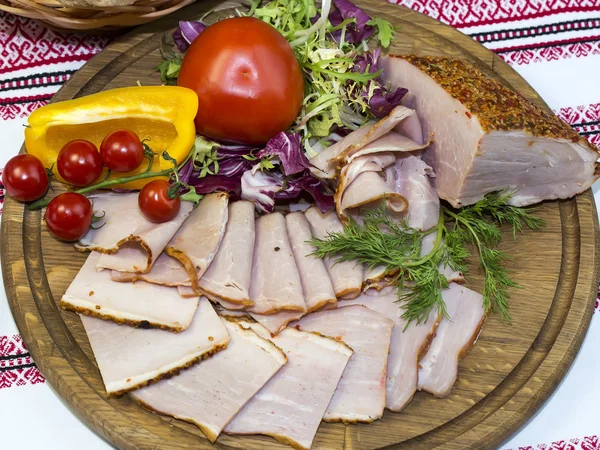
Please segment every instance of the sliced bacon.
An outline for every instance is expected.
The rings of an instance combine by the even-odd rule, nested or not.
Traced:
[[[255,239],[255,232],[254,207],[253,203],[245,201],[237,201],[229,205],[228,219],[224,235],[220,246],[212,262],[202,277],[199,281],[199,289],[210,298],[244,306],[252,305],[249,294]]]
[[[191,285],[190,279],[186,269],[179,260],[172,257],[163,252],[156,260],[149,272],[140,274],[129,272],[121,272],[113,270],[111,273],[111,280],[121,282],[129,282],[144,281],[150,283],[166,286],[174,287],[181,286],[187,286]],[[192,291],[191,297],[197,297],[196,293]]]
[[[432,310],[428,320],[419,324],[412,322],[407,328],[407,321],[401,317],[405,310],[398,303],[398,294],[394,288],[386,288],[379,292],[370,290],[355,299],[348,301],[347,304],[361,305],[378,312],[394,321],[387,367],[386,388],[386,407],[393,411],[398,412],[405,408],[412,399],[417,390],[418,384],[418,362],[425,354],[439,324],[439,316],[436,310]]]
[[[166,377],[169,377],[227,347],[230,338],[227,330],[206,298],[200,301],[191,326],[185,331],[178,334],[156,329],[141,329],[84,316],[80,316],[86,332],[108,394],[114,396],[142,387]]]
[[[96,270],[97,263],[101,256],[99,252],[92,252],[61,299],[60,304],[62,308],[103,319],[139,327],[157,327],[177,332],[185,330],[191,323],[198,305],[199,297],[184,299],[180,297],[175,289],[148,283],[142,281],[134,283],[119,283],[111,280],[111,271],[106,270],[100,271]]]
[[[213,193],[205,196],[197,207],[190,215],[167,245],[164,251],[170,256],[179,260],[185,267],[193,289],[199,294],[198,279],[202,277],[214,258],[223,238],[228,218],[228,208],[229,196],[225,193]]]
[[[359,305],[350,305],[331,310],[313,313],[304,317],[291,325],[305,331],[311,331],[320,333],[346,343],[354,352],[323,418],[324,421],[351,423],[358,422],[369,423],[382,417],[386,402],[386,393],[385,380],[393,321],[377,312]]]
[[[289,241],[284,216],[279,213],[271,213],[256,219],[256,233],[255,246],[252,267],[252,279],[249,293],[254,305],[247,310],[257,314],[274,314],[280,311],[289,311],[306,312],[307,308],[304,298],[300,277]]]
[[[140,212],[137,199],[138,193],[117,194],[113,193],[90,195],[93,206],[94,214],[102,217],[75,246],[79,251],[87,251],[94,250],[103,254],[97,263],[98,267],[125,272],[145,273],[150,270],[154,262],[191,212],[193,207],[191,202],[182,202],[179,213],[173,220],[159,224],[148,221]]]
[[[480,294],[456,283],[451,283],[449,287],[442,292],[442,297],[446,305],[448,317],[442,320],[437,330],[436,335],[427,353],[421,361],[418,376],[419,390],[424,390],[438,397],[444,397],[449,395],[458,375],[458,361],[464,357],[476,341],[482,329],[486,316],[483,306],[483,299]]]
[[[312,234],[309,223],[303,212],[295,212],[285,216],[288,236],[292,247],[293,254],[300,277],[304,297],[307,308],[307,313],[324,308],[329,308],[333,307],[337,304],[336,295],[323,260],[310,254],[315,250],[308,241],[312,238]]]
[[[335,259],[327,257],[323,259],[336,295],[338,299],[344,299],[355,298],[360,294],[363,280],[363,267],[359,264],[351,261],[335,263]],[[311,227],[312,235],[319,239],[326,239],[328,234],[330,233],[343,231],[343,226],[334,210],[331,210],[324,214],[316,207],[314,206],[309,208],[305,211],[305,215]]]
[[[255,395],[225,429],[227,434],[261,434],[270,436],[297,449],[309,449],[328,405],[352,354],[352,350],[342,342],[292,328],[287,328],[276,336],[271,336],[267,330],[255,323],[242,323],[243,326],[250,327],[263,337],[270,340],[286,353],[288,362],[259,393]]]
[[[243,328],[237,323],[222,319],[231,339],[225,350],[183,372],[177,376],[138,390],[129,394],[137,401],[148,409],[180,419],[197,425],[213,444],[223,429],[244,406],[287,362],[285,354],[271,342],[258,336],[253,330]]]

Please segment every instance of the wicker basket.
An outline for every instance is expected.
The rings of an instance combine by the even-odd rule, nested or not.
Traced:
[[[120,0],[104,0],[104,6],[94,6],[88,5],[88,0],[0,0],[0,11],[5,11],[16,15],[38,20],[48,25],[49,27],[73,31],[105,31],[135,26],[152,21],[169,14],[193,2],[195,0],[123,0],[130,5],[109,6],[117,2],[124,3]]]

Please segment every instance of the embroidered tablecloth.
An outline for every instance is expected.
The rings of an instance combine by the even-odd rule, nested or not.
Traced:
[[[494,51],[522,75],[540,94],[557,114],[593,143],[600,145],[600,0],[398,0],[397,2],[453,26]],[[0,168],[19,151],[23,137],[23,126],[29,113],[46,102],[73,73],[109,42],[105,37],[63,34],[52,31],[33,21],[0,12]],[[36,367],[18,333],[2,288],[0,292],[0,448],[8,450],[105,450],[111,447],[79,421],[54,393]],[[597,300],[591,325],[580,352],[564,380],[546,405],[509,441],[502,445],[502,449],[545,450],[600,450],[600,302]],[[5,192],[0,184],[0,214]],[[595,187],[596,204],[600,200],[600,186]]]

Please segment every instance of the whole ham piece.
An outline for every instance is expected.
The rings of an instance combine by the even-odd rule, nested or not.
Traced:
[[[434,141],[424,154],[424,161],[433,168],[436,175],[433,181],[439,197],[458,207],[475,203],[490,192],[507,189],[515,192],[509,202],[516,206],[525,206],[545,200],[569,198],[589,188],[600,175],[598,168],[598,149],[557,117],[532,104],[520,95],[487,76],[480,70],[459,60],[441,57],[407,55],[403,56],[385,56],[380,59],[379,68],[384,70],[383,76],[392,87],[408,88],[408,92],[402,102],[415,109],[421,121],[423,136],[429,136],[432,132]]]
[[[351,305],[307,315],[291,325],[301,330],[317,332],[344,342],[351,347],[354,352],[323,418],[323,421],[351,423],[360,422],[369,423],[382,417],[386,402],[386,389],[385,382],[392,329],[394,322],[380,313],[359,305]]]
[[[248,311],[259,314],[274,314],[280,311],[295,311],[303,313],[308,310],[304,299],[300,277],[292,251],[287,232],[285,218],[281,213],[271,213],[256,219],[256,233],[255,246],[252,267],[252,277],[249,294],[254,304]]]
[[[61,308],[70,310],[83,314],[115,322],[144,328],[155,327],[177,332],[188,329],[198,305],[199,297],[181,298],[175,289],[139,281],[135,283],[120,283],[111,280],[111,270],[96,271],[96,265],[102,254],[92,251],[60,301]]]
[[[180,419],[197,425],[211,442],[215,441],[224,428],[246,404],[287,362],[285,354],[271,342],[258,336],[252,329],[246,329],[237,323],[222,319],[231,339],[228,344],[227,349],[169,379],[135,391],[129,395],[148,409]]]
[[[254,206],[252,202],[244,201],[239,201],[229,204],[228,219],[224,235],[218,250],[212,262],[202,277],[199,281],[200,290],[208,297],[214,300],[243,305],[252,305],[249,294],[255,239],[255,231]]]
[[[449,394],[457,378],[458,368],[458,361],[466,355],[477,339],[481,331],[486,317],[483,305],[482,295],[456,283],[450,283],[449,288],[442,291],[442,297],[445,303],[449,317],[442,319],[430,348],[420,363],[418,378],[419,390],[423,390],[433,394],[437,397],[444,397]]]
[[[256,394],[232,421],[225,427],[225,432],[231,434],[261,434],[270,436],[297,449],[309,449],[330,401],[352,354],[352,350],[342,342],[325,337],[291,328],[286,329],[276,336],[271,336],[269,332],[257,323],[241,323],[244,327],[252,328],[259,335],[270,340],[286,354],[288,362],[261,391]]]
[[[406,328],[407,322],[401,316],[405,310],[398,304],[398,294],[394,288],[385,288],[379,292],[372,290],[367,291],[354,300],[349,300],[347,304],[361,305],[378,312],[394,321],[394,327],[392,331],[390,349],[388,360],[386,382],[386,407],[392,411],[398,412],[405,408],[412,399],[418,388],[418,363],[427,351],[439,324],[440,318],[436,310],[432,310],[428,320],[420,323],[413,322]]]
[[[336,295],[340,299],[344,299],[355,298],[360,294],[363,280],[363,269],[362,265],[349,261],[337,263],[331,258],[327,257],[323,259]],[[343,231],[343,226],[336,213],[333,209],[324,214],[316,207],[312,206],[305,211],[305,215],[311,227],[312,235],[316,238],[321,239],[325,239],[329,233]]]
[[[158,224],[149,221],[141,214],[138,204],[138,194],[134,192],[125,194],[109,193],[95,194],[90,196],[95,216],[102,217],[74,247],[81,251],[95,250],[103,254],[97,262],[98,268],[112,269],[123,272],[143,273],[148,272],[167,244],[172,238],[193,209],[192,202],[183,201],[178,215],[170,221]]]
[[[80,316],[86,332],[108,394],[119,395],[172,375],[226,348],[230,339],[227,330],[215,312],[207,299],[202,299],[196,312],[191,326],[185,332],[176,333],[155,329],[141,329],[84,316]]]

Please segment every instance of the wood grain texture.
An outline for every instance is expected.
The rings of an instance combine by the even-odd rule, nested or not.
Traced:
[[[539,206],[537,214],[546,220],[546,227],[538,233],[527,231],[515,242],[507,232],[501,247],[515,258],[509,264],[522,288],[512,291],[511,309],[512,325],[502,323],[497,314],[490,317],[477,344],[460,364],[458,380],[450,396],[441,400],[420,392],[402,413],[386,412],[383,419],[371,425],[322,424],[312,447],[318,449],[430,448],[465,449],[494,448],[514,433],[543,403],[557,386],[576,355],[591,319],[599,274],[599,240],[597,216],[592,195],[589,191],[572,200],[546,203]],[[1,234],[3,276],[10,304],[19,329],[39,368],[50,384],[80,418],[106,439],[121,449],[157,450],[212,447],[194,425],[147,412],[128,398],[108,399],[78,315],[58,309],[58,302],[86,257],[74,251],[70,245],[58,242],[51,237],[42,223],[42,213],[26,211],[22,205],[6,199]],[[211,8],[229,6],[215,1],[206,1],[181,11],[166,20],[139,29],[117,41],[91,60],[65,84],[53,100],[60,101],[140,81],[144,85],[160,83],[154,68],[161,60],[158,47],[163,32],[176,24],[178,19],[198,17]],[[507,86],[517,90],[542,107],[547,107],[532,88],[498,57],[458,31],[408,9],[388,4],[382,0],[360,0],[359,4],[370,14],[383,17],[402,27],[391,51],[458,57],[472,63]],[[225,449],[275,449],[288,448],[267,437],[236,438],[222,435],[214,446]],[[474,289],[480,288],[481,278],[473,269]]]

